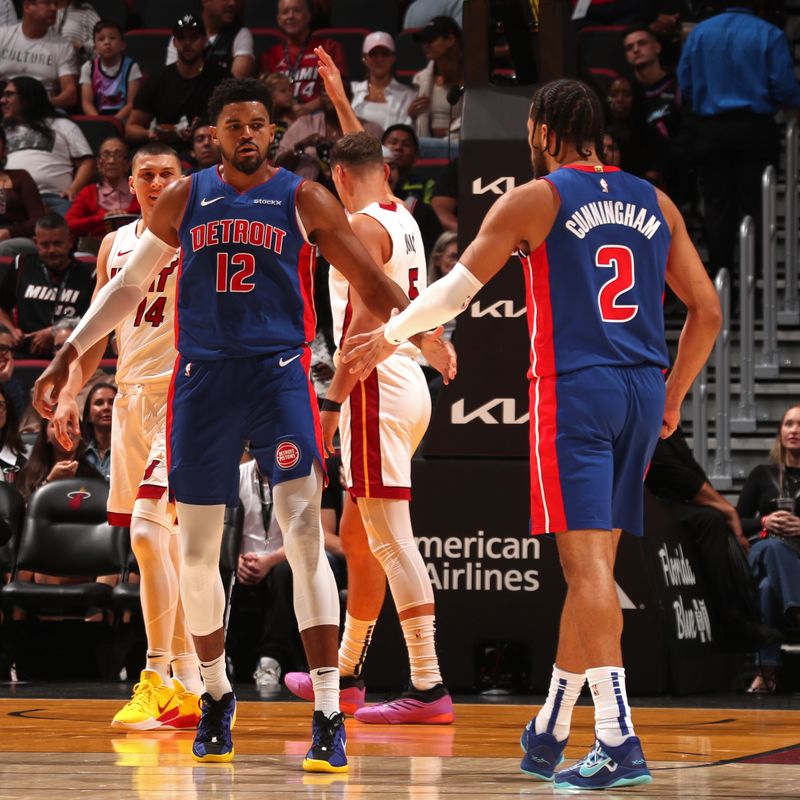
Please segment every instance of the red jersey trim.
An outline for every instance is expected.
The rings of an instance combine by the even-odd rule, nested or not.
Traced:
[[[393,201],[389,203],[378,203],[379,207],[385,210],[395,212],[393,211],[397,211],[397,203]]]
[[[597,173],[597,174],[615,172],[621,171],[619,167],[610,166],[598,164],[596,165],[587,165],[570,164],[566,165],[562,165],[559,169],[572,169],[584,172]]]

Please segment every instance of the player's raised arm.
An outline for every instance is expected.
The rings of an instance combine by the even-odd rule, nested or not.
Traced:
[[[336,111],[341,128],[344,134],[363,130],[363,126],[354,111],[345,91],[340,72],[334,61],[323,47],[318,47],[313,50],[319,60],[318,74],[322,79],[327,93]]]
[[[659,204],[671,230],[672,236],[666,273],[666,282],[687,308],[687,316],[680,336],[677,355],[666,383],[666,394],[664,420],[661,433],[662,438],[668,437],[678,424],[681,404],[697,375],[705,363],[713,347],[721,325],[721,311],[716,291],[690,238],[681,214],[670,199],[663,193],[658,191]]]
[[[97,341],[109,333],[125,316],[133,311],[145,295],[152,278],[172,260],[179,244],[177,229],[187,200],[190,183],[189,179],[183,179],[168,187],[162,194],[155,205],[150,227],[143,234],[125,266],[100,292],[74,332],[37,381],[34,388],[34,406],[46,412],[57,401],[58,395],[68,378],[70,364]]]

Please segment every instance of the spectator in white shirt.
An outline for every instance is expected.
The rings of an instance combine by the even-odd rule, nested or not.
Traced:
[[[411,119],[407,110],[418,94],[414,89],[399,82],[393,75],[395,60],[395,44],[391,35],[384,32],[373,32],[366,36],[362,47],[363,61],[367,71],[367,80],[352,83],[352,106],[358,118],[376,123],[383,131],[390,126],[399,123],[411,124]]]
[[[57,16],[54,31],[70,42],[82,60],[90,57],[93,53],[93,29],[100,18],[98,13],[90,3],[79,0],[57,0]]]
[[[12,25],[19,21],[16,9],[12,0],[0,0],[0,26]]]
[[[21,22],[0,28],[0,79],[8,79],[23,75],[38,79],[43,83],[50,97],[50,102],[57,108],[71,109],[78,105],[78,64],[74,49],[69,41],[52,30],[57,18],[57,0],[23,0]]]
[[[64,215],[78,191],[94,179],[95,163],[91,148],[79,127],[73,122],[57,115],[41,83],[33,78],[22,76],[10,80],[0,96],[0,111],[7,136],[8,154],[6,165],[9,169],[27,169],[39,189],[42,201],[53,211]]]

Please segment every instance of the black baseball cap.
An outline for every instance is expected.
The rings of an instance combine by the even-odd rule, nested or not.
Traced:
[[[440,36],[444,36],[453,35],[460,41],[462,37],[462,32],[460,27],[451,17],[445,16],[435,16],[426,25],[413,34],[413,38],[419,42],[429,42]]]
[[[197,34],[205,36],[206,32],[202,19],[191,14],[186,14],[179,18],[172,27],[172,32],[173,36],[178,37],[190,34]]]

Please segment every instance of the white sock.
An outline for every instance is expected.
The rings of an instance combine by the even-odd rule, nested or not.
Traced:
[[[435,617],[430,614],[408,619],[401,620],[401,625],[408,650],[412,685],[417,689],[423,691],[430,689],[442,682],[438,659],[435,648]]]
[[[339,669],[334,667],[323,667],[310,670],[315,699],[315,711],[320,710],[327,718],[339,711]]]
[[[171,662],[172,672],[173,677],[179,680],[187,690],[195,694],[199,695],[203,693],[203,683],[200,674],[199,661],[195,653],[184,653],[175,656]]]
[[[163,683],[167,685],[171,685],[170,676],[170,662],[171,656],[168,652],[160,650],[148,650],[146,657],[146,669],[153,671],[159,674]]]
[[[346,612],[344,630],[338,654],[338,658],[340,675],[358,677],[362,670],[367,651],[371,641],[373,631],[376,623],[375,619],[367,621],[356,619]]]
[[[611,666],[587,669],[586,674],[595,707],[595,732],[600,741],[613,747],[621,744],[634,733],[626,692],[624,668]]]
[[[545,702],[535,718],[535,734],[549,733],[560,742],[564,741],[569,736],[572,712],[582,690],[585,680],[585,675],[563,671],[554,664],[548,694]]]
[[[200,661],[200,671],[203,681],[205,691],[215,700],[221,699],[223,695],[233,690],[227,676],[225,654],[224,650],[218,657],[208,662]]]

